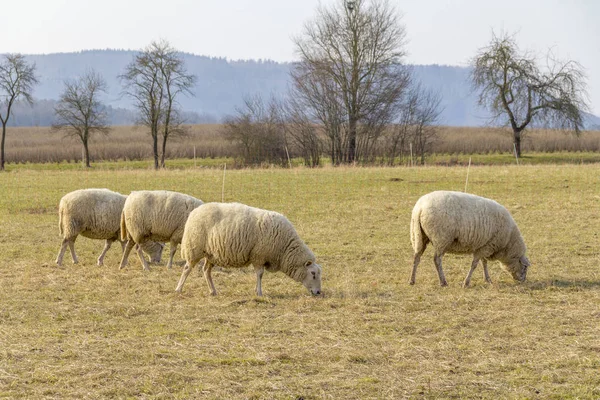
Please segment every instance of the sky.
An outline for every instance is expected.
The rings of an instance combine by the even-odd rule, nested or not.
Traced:
[[[312,19],[319,4],[327,5],[340,0],[193,0],[106,0],[102,1],[76,0],[20,0],[3,2],[0,26],[0,53],[15,52],[26,54],[42,54],[97,49],[140,49],[156,39],[166,39],[178,50],[200,55],[224,57],[231,59],[269,59],[277,61],[291,61],[296,59],[291,38],[301,33],[304,23]],[[520,48],[531,51],[543,60],[549,49],[561,59],[572,59],[582,64],[588,77],[588,88],[592,112],[600,114],[600,0],[388,0],[400,11],[407,34],[407,62],[414,64],[440,64],[466,66],[477,50],[489,42],[493,32],[515,33]]]

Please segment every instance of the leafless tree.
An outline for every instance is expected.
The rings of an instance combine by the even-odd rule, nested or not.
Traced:
[[[437,92],[423,88],[418,83],[413,89],[410,96],[415,98],[416,102],[416,108],[413,117],[412,128],[413,132],[412,139],[412,143],[414,144],[415,154],[420,157],[420,162],[422,166],[425,162],[425,155],[429,153],[434,142],[437,137],[437,132],[440,116],[443,110],[441,106],[441,95]]]
[[[19,54],[6,54],[3,61],[0,64],[0,121],[2,124],[2,134],[0,146],[0,171],[5,170],[5,149],[6,127],[11,115],[12,108],[15,102],[21,98],[31,104],[33,103],[32,94],[33,86],[39,82],[35,74],[36,64],[28,64],[23,55]]]
[[[285,131],[281,117],[281,110],[279,102],[272,97],[267,103],[259,95],[244,97],[244,105],[237,109],[236,115],[225,117],[223,132],[225,138],[239,145],[243,156],[244,162],[249,164],[276,163],[286,166],[288,153]]]
[[[408,73],[401,63],[405,53],[405,29],[395,8],[386,0],[337,0],[331,7],[319,6],[316,18],[305,25],[302,35],[293,40],[300,58],[293,80],[297,85],[299,76],[315,79],[314,84],[308,83],[299,86],[299,91],[308,88],[304,96],[312,97],[308,102],[321,110],[332,108],[323,106],[325,101],[332,100],[331,106],[340,110],[335,110],[336,118],[329,118],[333,130],[327,134],[336,141],[340,128],[338,117],[343,117],[343,128],[347,133],[347,141],[340,146],[347,148],[344,162],[353,163],[359,157],[369,156],[365,152],[379,133],[372,131],[389,123],[395,114],[395,108],[408,82]],[[362,148],[360,134],[373,135],[362,139]]]
[[[420,158],[420,163],[424,164],[426,155],[430,150],[437,136],[437,127],[440,116],[443,110],[441,106],[441,95],[433,90],[423,88],[420,83],[413,83],[404,95],[400,111],[394,124],[388,127],[385,144],[385,153],[389,165],[393,165],[398,156],[401,162],[405,154],[409,153],[411,146],[414,155]]]
[[[584,111],[588,110],[585,80],[585,76],[581,65],[574,61],[560,61],[555,59],[550,51],[546,57],[546,67],[541,70],[533,54],[521,52],[513,36],[503,35],[499,37],[494,34],[490,44],[479,50],[471,62],[473,68],[471,78],[474,89],[479,91],[479,103],[487,108],[492,114],[491,121],[503,121],[512,128],[514,143],[517,155],[521,156],[521,141],[524,131],[529,124],[553,128],[574,130],[578,135],[583,126]]]
[[[294,98],[290,98],[281,104],[281,116],[285,132],[290,139],[290,141],[298,150],[304,160],[305,165],[312,167],[316,167],[320,165],[321,154],[322,150],[322,140],[319,133],[319,128],[310,118],[301,102]]]
[[[120,76],[124,84],[124,93],[134,99],[134,104],[139,113],[138,123],[148,127],[153,141],[154,169],[165,166],[166,143],[169,137],[183,131],[181,114],[178,109],[177,97],[181,94],[191,95],[196,80],[195,76],[186,72],[184,61],[180,54],[166,41],[151,42],[152,43],[138,54],[135,58],[126,68],[125,73]],[[162,154],[159,161],[159,136],[162,136]]]
[[[52,127],[53,130],[66,132],[66,136],[79,138],[83,144],[85,166],[90,168],[89,141],[90,137],[96,133],[108,134],[110,130],[107,119],[105,108],[100,99],[101,94],[107,92],[107,84],[101,75],[93,70],[92,69],[76,80],[68,80],[64,82],[64,89],[54,109],[56,120]]]
[[[292,85],[288,98],[295,102],[295,107],[305,115],[310,121],[323,127],[328,141],[328,152],[333,165],[338,165],[347,160],[347,152],[348,148],[346,116],[341,96],[336,87],[334,80],[325,72],[308,63],[299,63],[291,70]]]

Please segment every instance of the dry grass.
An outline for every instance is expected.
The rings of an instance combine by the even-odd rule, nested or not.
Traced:
[[[51,131],[46,127],[9,128],[7,135],[6,158],[8,163],[55,163],[65,161],[72,163],[80,163],[82,155],[81,143],[76,140],[64,138],[63,134]],[[510,155],[512,151],[512,139],[509,130],[500,128],[462,128],[442,127],[433,148],[434,155],[444,155],[440,163],[453,163],[446,155],[477,154],[487,154],[492,153]],[[131,126],[114,127],[108,137],[97,137],[91,141],[90,148],[92,162],[128,160],[147,160],[152,158],[151,139],[142,127]],[[220,125],[191,125],[188,137],[170,139],[167,148],[167,159],[193,159],[195,145],[197,158],[232,158],[240,156],[238,147],[223,138],[220,133]],[[600,131],[586,131],[579,137],[561,132],[548,130],[534,130],[524,137],[522,145],[524,154],[556,152],[600,152]]]
[[[512,131],[507,128],[498,128],[486,127],[482,128],[470,127],[442,127],[439,133],[439,138],[434,147],[433,152],[447,154],[476,154],[499,153],[513,153]],[[578,137],[574,134],[556,130],[536,129],[526,132],[522,140],[522,149],[523,153],[542,152],[593,152],[600,151],[600,131],[585,131]]]
[[[82,154],[82,146],[79,139],[66,138],[63,133],[51,131],[49,127],[20,127],[7,129],[6,155],[7,163],[41,163],[66,161],[75,163],[81,162]],[[92,137],[90,144],[90,155],[93,161],[140,160],[152,158],[152,140],[143,127],[133,126],[118,126],[113,128],[109,135]],[[219,133],[219,125],[190,125],[188,136],[179,138],[175,137],[170,140],[167,147],[167,158],[192,158],[194,154],[194,146],[196,146],[196,156],[200,158],[229,157],[234,154],[234,146],[222,139]]]
[[[127,269],[118,271],[119,250],[111,248],[104,268],[93,265],[103,243],[83,238],[76,241],[81,264],[56,267],[53,262],[59,247],[56,206],[62,194],[81,187],[106,187],[120,191],[162,188],[186,192],[208,201],[221,200],[221,172],[216,170],[130,171],[16,171],[0,174],[0,393],[3,398],[201,398],[304,399],[457,398],[600,398],[600,310],[600,279],[598,243],[599,165],[566,166],[471,166],[469,191],[499,200],[510,209],[523,232],[533,264],[526,284],[517,284],[494,263],[490,267],[494,284],[485,285],[479,269],[468,291],[459,287],[470,264],[470,257],[446,256],[444,265],[450,287],[439,288],[430,249],[426,252],[414,288],[408,285],[412,256],[408,235],[411,208],[419,196],[434,189],[464,189],[465,167],[235,170],[227,173],[224,199],[285,212],[315,252],[324,269],[324,298],[311,298],[300,285],[281,274],[266,274],[263,281],[264,299],[253,296],[254,275],[251,269],[219,271],[213,275],[220,296],[210,297],[204,280],[192,274],[181,296],[173,293],[182,267],[170,271],[158,266],[145,274],[133,256]]]

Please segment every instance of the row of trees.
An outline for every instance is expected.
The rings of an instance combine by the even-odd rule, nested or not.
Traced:
[[[124,85],[123,94],[132,97],[137,113],[137,123],[147,127],[153,142],[154,168],[164,167],[167,142],[169,138],[185,133],[184,120],[177,99],[181,94],[192,95],[192,89],[196,80],[195,76],[187,72],[181,55],[165,40],[152,43],[140,52],[126,68],[123,74],[119,76]],[[55,122],[52,126],[53,130],[64,132],[66,136],[78,138],[82,142],[85,166],[90,167],[89,141],[93,135],[110,133],[110,128],[107,121],[106,107],[101,101],[102,94],[107,92],[106,82],[99,72],[90,70],[77,79],[65,81],[63,90],[55,107]],[[0,119],[2,123],[2,137],[0,147],[0,170],[4,170],[5,158],[4,148],[7,124],[14,105],[20,98],[32,104],[32,90],[38,79],[35,74],[35,66],[27,63],[23,55],[17,54],[7,54],[0,66],[0,88],[5,94],[0,112]]]
[[[436,93],[425,90],[413,78],[405,62],[406,31],[397,9],[386,0],[338,0],[329,6],[320,5],[314,19],[306,23],[303,32],[293,40],[299,60],[292,68],[288,93],[283,98],[267,100],[250,96],[232,117],[225,119],[224,134],[242,148],[247,162],[287,162],[291,151],[301,155],[309,165],[318,166],[322,154],[327,154],[333,164],[371,162],[377,157],[383,157],[391,164],[408,152],[407,145],[423,161],[428,148],[435,136],[435,127],[439,122],[441,98]],[[540,67],[532,54],[520,51],[513,36],[493,36],[489,45],[479,50],[471,61],[473,88],[479,92],[479,102],[491,112],[493,121],[512,126],[516,155],[521,156],[520,143],[526,128],[531,125],[573,130],[578,134],[583,126],[583,117],[588,108],[583,68],[574,61],[561,62],[548,55],[545,68]],[[181,95],[191,95],[197,77],[187,72],[181,55],[167,41],[158,41],[141,50],[120,76],[124,86],[123,93],[132,98],[140,124],[147,127],[152,140],[155,168],[164,167],[167,139],[185,132],[184,118],[176,99]],[[55,110],[57,118],[53,128],[80,139],[84,147],[85,163],[89,166],[88,138],[97,133],[106,134],[109,129],[100,96],[106,89],[106,83],[96,71],[90,71],[75,81],[67,81]],[[0,148],[0,169],[4,169],[4,147],[7,123],[14,103],[21,98],[31,103],[31,92],[37,81],[34,65],[28,65],[21,54],[8,54],[0,65],[0,120],[2,124],[2,138]]]
[[[412,78],[409,68],[404,64],[406,32],[396,9],[386,0],[339,0],[330,6],[319,5],[316,17],[305,25],[303,33],[293,40],[299,60],[291,71],[291,87],[281,105],[271,101],[267,106],[262,99],[248,99],[235,115],[228,119],[225,128],[226,135],[240,145],[250,162],[279,160],[283,146],[287,149],[290,140],[312,166],[319,162],[315,154],[327,153],[333,164],[361,162],[371,162],[375,156],[384,157],[391,163],[411,145],[423,163],[429,145],[435,137],[435,125],[439,122],[441,98],[435,93],[425,90]],[[473,88],[479,92],[479,103],[490,111],[492,121],[512,127],[516,154],[521,157],[521,140],[525,129],[531,125],[573,130],[578,134],[582,128],[584,112],[588,110],[583,68],[574,61],[561,62],[548,55],[545,68],[539,67],[534,55],[520,51],[514,37],[507,35],[499,37],[494,35],[489,45],[479,50],[471,61]],[[270,138],[268,147],[258,148],[266,137]]]

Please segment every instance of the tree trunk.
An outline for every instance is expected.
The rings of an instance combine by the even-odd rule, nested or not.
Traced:
[[[5,143],[6,127],[6,123],[2,123],[2,134],[0,148],[0,171],[4,171],[5,169]]]
[[[163,135],[162,147],[161,162],[161,168],[165,168],[165,156],[166,152],[167,136],[165,135]]]
[[[356,151],[356,136],[357,122],[355,118],[351,116],[349,122],[348,152],[347,161],[349,164],[354,163],[355,159]]]
[[[85,167],[90,168],[90,161],[88,143],[86,139],[83,143],[84,149],[84,157]]]
[[[156,132],[153,136],[153,149],[154,165],[154,169],[158,170],[159,168],[159,164],[158,145],[158,138]]]
[[[521,156],[521,131],[519,130],[514,130],[514,143],[516,154],[516,155],[519,159]]]

